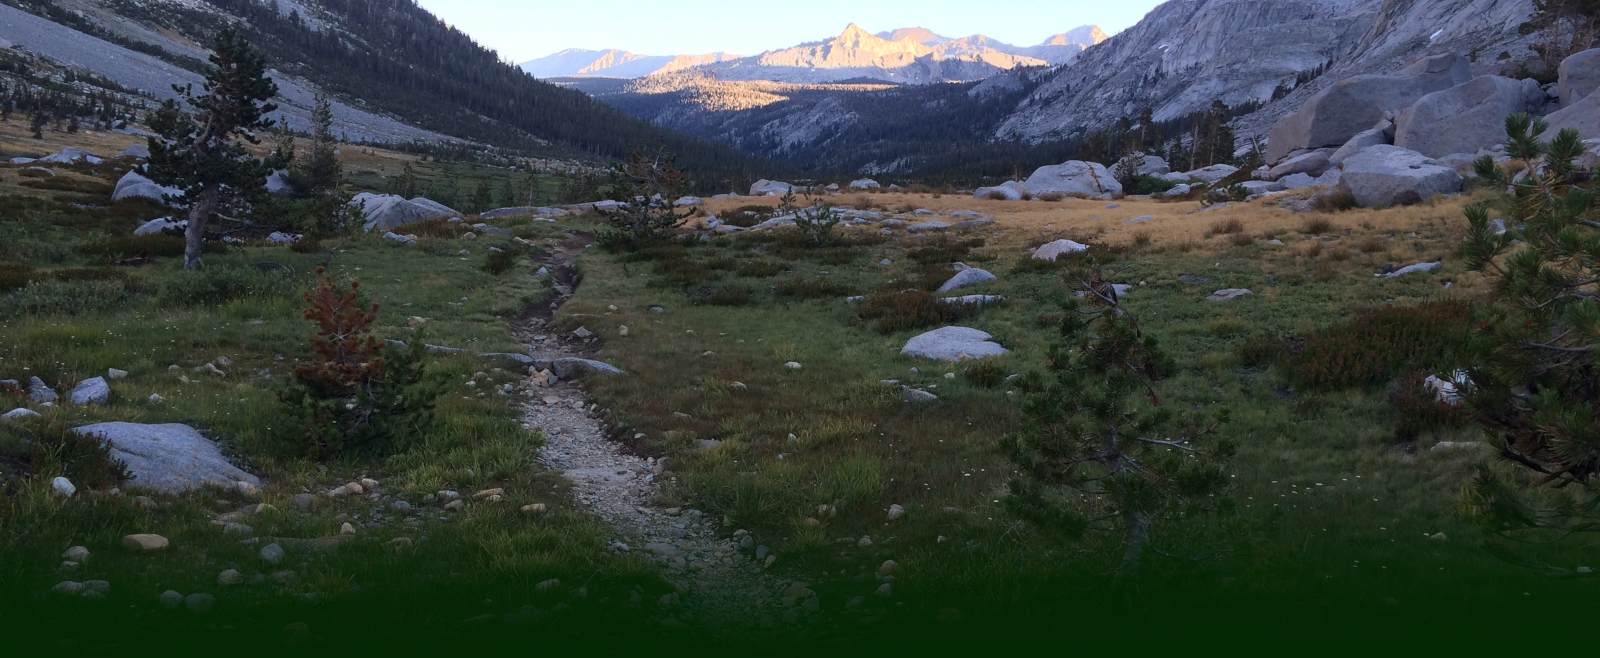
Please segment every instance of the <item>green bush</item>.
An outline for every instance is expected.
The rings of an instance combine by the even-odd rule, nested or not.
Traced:
[[[8,423],[0,425],[0,466],[15,473],[50,478],[61,476],[68,478],[76,487],[95,489],[116,486],[128,478],[125,464],[112,458],[109,446],[97,437],[75,433],[60,425],[28,422],[22,424]]]
[[[856,312],[861,319],[874,322],[878,330],[885,334],[903,330],[917,329],[958,320],[974,314],[979,307],[975,305],[949,304],[942,302],[934,295],[918,290],[902,291],[879,291],[870,295]]]
[[[1146,175],[1142,175],[1137,178],[1134,192],[1135,194],[1152,196],[1164,193],[1176,187],[1180,183],[1153,176]]]
[[[106,311],[126,306],[139,298],[149,296],[152,292],[148,286],[128,281],[114,279],[79,281],[35,281],[0,300],[0,317],[63,315],[76,315]]]
[[[483,269],[490,274],[498,276],[510,271],[515,268],[517,264],[522,262],[527,251],[519,246],[513,245],[497,249],[492,248],[489,252]]]

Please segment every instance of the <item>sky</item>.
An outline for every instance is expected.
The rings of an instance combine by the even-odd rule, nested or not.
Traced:
[[[1051,36],[1086,24],[1098,25],[1110,35],[1132,26],[1163,0],[854,0],[814,0],[803,4],[717,0],[419,0],[419,4],[516,64],[572,48],[598,50],[614,48],[646,55],[674,55],[725,52],[746,56],[837,36],[852,21],[873,33],[905,27],[924,27],[949,38],[980,34],[1018,46],[1036,45]],[[779,7],[793,7],[795,11],[778,11]]]

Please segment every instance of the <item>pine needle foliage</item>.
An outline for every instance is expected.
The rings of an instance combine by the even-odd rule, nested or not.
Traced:
[[[1478,175],[1495,188],[1508,190],[1494,201],[1470,207],[1464,254],[1470,266],[1486,275],[1493,285],[1490,297],[1477,310],[1470,334],[1468,380],[1463,392],[1469,409],[1504,459],[1531,472],[1535,489],[1523,491],[1503,473],[1486,466],[1480,468],[1469,496],[1470,506],[1491,536],[1518,541],[1536,537],[1541,541],[1600,529],[1600,506],[1592,487],[1600,470],[1600,423],[1595,416],[1600,396],[1600,373],[1595,358],[1600,346],[1600,300],[1593,291],[1600,280],[1600,217],[1591,175],[1576,168],[1585,146],[1576,130],[1563,130],[1549,141],[1542,140],[1549,127],[1544,120],[1516,114],[1507,118],[1507,153],[1515,164],[1504,168],[1486,157],[1474,164]],[[1509,229],[1500,234],[1490,218],[1492,208],[1502,214]],[[1512,561],[1524,561],[1502,543],[1490,548]]]
[[[1010,481],[1007,507],[1014,515],[1075,538],[1093,530],[1120,530],[1126,535],[1121,575],[1135,576],[1154,523],[1160,518],[1229,509],[1227,464],[1236,448],[1217,432],[1227,420],[1226,409],[1173,411],[1156,392],[1155,384],[1176,371],[1176,363],[1124,308],[1100,267],[1091,264],[1078,277],[1091,294],[1086,310],[1073,301],[1064,309],[1060,342],[1050,350],[1046,372],[1032,371],[1019,379],[1025,417],[1020,429],[1001,440],[1001,448],[1017,465],[1021,474]]]

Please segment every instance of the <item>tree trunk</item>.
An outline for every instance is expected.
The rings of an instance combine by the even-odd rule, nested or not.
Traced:
[[[205,238],[207,225],[219,205],[218,192],[209,186],[200,193],[199,197],[189,211],[185,233],[185,253],[183,270],[191,270],[200,269],[203,244]]]
[[[1143,549],[1149,538],[1151,522],[1148,516],[1141,512],[1135,512],[1127,515],[1127,535],[1125,551],[1120,571],[1123,578],[1134,578],[1137,574]]]

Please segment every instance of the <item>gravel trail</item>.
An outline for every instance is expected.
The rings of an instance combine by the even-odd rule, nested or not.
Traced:
[[[597,410],[577,381],[560,379],[545,385],[542,375],[534,375],[526,388],[530,392],[523,408],[524,423],[549,437],[540,458],[547,467],[561,470],[572,483],[576,505],[608,523],[616,532],[610,547],[617,553],[645,552],[677,587],[677,593],[637,602],[660,609],[659,621],[664,631],[697,626],[714,633],[737,632],[805,622],[818,603],[784,596],[794,584],[764,573],[778,558],[750,537],[697,510],[659,507],[660,482],[672,477],[665,460],[635,456],[609,437]],[[592,236],[576,234],[555,246],[538,264],[548,268],[555,279],[559,297],[512,328],[529,353],[540,364],[566,358],[587,358],[599,345],[598,338],[556,334],[549,328],[551,315],[571,298],[576,285],[571,267]]]

